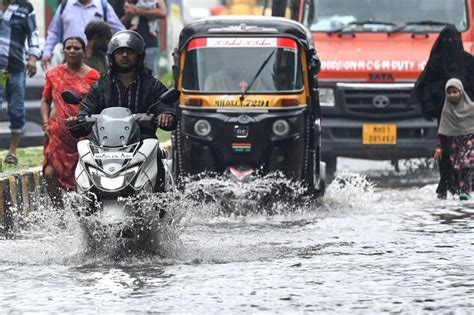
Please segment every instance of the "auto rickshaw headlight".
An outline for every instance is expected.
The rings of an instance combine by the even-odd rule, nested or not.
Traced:
[[[280,137],[284,137],[288,135],[290,131],[290,127],[288,122],[287,121],[282,119],[278,119],[273,123],[272,130],[273,134]]]
[[[209,135],[211,131],[212,130],[211,125],[208,120],[203,119],[197,120],[194,126],[194,130],[197,136],[205,137]]]
[[[335,97],[334,90],[330,88],[321,88],[319,89],[320,105],[323,106],[334,107],[335,105]]]

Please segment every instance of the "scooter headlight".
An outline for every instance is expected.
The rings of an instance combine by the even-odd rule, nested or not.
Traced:
[[[118,176],[111,176],[106,174],[97,168],[90,166],[88,168],[89,173],[91,176],[92,182],[99,188],[103,190],[109,191],[118,190],[123,188],[130,184],[133,179],[138,171],[139,169],[139,165],[133,167],[125,169],[122,173],[121,171]]]
[[[196,134],[197,135],[201,137],[205,137],[209,135],[212,129],[210,122],[204,119],[201,119],[197,121],[194,126],[194,130]]]
[[[273,134],[280,137],[284,137],[288,135],[290,131],[290,127],[288,122],[287,121],[282,119],[278,119],[273,123],[272,130]]]

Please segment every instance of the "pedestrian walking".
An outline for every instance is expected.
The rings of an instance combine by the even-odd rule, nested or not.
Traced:
[[[77,148],[77,139],[71,135],[65,124],[65,120],[69,117],[78,115],[79,106],[65,103],[61,96],[62,92],[69,90],[83,97],[88,93],[92,84],[101,77],[96,70],[84,64],[85,50],[85,44],[81,37],[73,37],[65,40],[64,47],[65,63],[53,68],[46,73],[46,83],[41,101],[41,113],[43,121],[43,127],[46,137],[44,149],[43,175],[46,181],[48,193],[55,207],[60,210],[63,206],[61,189],[70,190],[75,189],[74,176],[74,171],[78,159]],[[54,101],[54,115],[51,110],[51,101]]]
[[[86,56],[84,60],[84,63],[100,72],[103,75],[107,73],[108,69],[107,50],[108,44],[112,36],[112,31],[109,25],[102,21],[93,21],[88,23],[85,29],[86,39],[87,37],[86,52]]]
[[[424,117],[428,120],[436,119],[439,125],[445,97],[445,86],[447,81],[451,78],[458,78],[463,84],[465,91],[470,98],[474,100],[474,60],[473,56],[464,50],[462,40],[461,33],[452,25],[447,25],[440,33],[432,48],[429,59],[423,71],[415,84],[413,96],[420,104]],[[450,161],[450,138],[445,138],[440,143],[443,147],[441,148],[443,153],[439,160],[439,168],[440,180],[436,191],[438,198],[445,199],[448,191],[454,192],[452,177],[453,172]]]
[[[146,48],[146,54],[144,62],[146,67],[152,70],[152,74],[156,76],[156,61],[158,57],[158,35],[156,31],[156,26],[154,26],[156,32],[151,32],[150,30],[149,22],[157,19],[162,19],[166,17],[167,11],[164,0],[155,0],[154,4],[148,9],[132,3],[126,2],[124,6],[125,14],[122,18],[122,22],[130,28],[134,30],[141,35],[145,42]],[[131,24],[134,19],[138,18],[138,24],[135,26]]]
[[[36,63],[42,54],[39,48],[39,36],[34,9],[31,3],[25,0],[2,0],[0,7],[0,108],[1,110],[4,97],[8,103],[8,114],[10,122],[10,129],[11,133],[9,149],[4,162],[7,164],[18,164],[18,159],[16,153],[18,147],[25,128],[25,120],[26,112],[24,104],[26,80],[26,75],[31,77],[36,74]],[[28,59],[25,66],[25,46],[26,38],[28,43]]]
[[[453,185],[461,200],[469,200],[472,189],[472,184],[474,177],[474,103],[465,91],[461,80],[454,78],[448,81],[445,88],[446,96],[441,116],[438,133],[442,137],[438,138],[438,143],[435,152],[434,158],[438,160],[442,157],[444,147],[441,143],[447,137],[450,141],[450,161],[453,171]]]
[[[64,39],[72,37],[80,37],[86,41],[85,31],[86,25],[93,20],[101,20],[107,22],[110,26],[113,33],[126,29],[120,20],[111,5],[105,0],[64,0],[56,11],[52,21],[48,29],[45,47],[43,52],[42,65],[43,69],[48,68],[56,44],[63,42]]]

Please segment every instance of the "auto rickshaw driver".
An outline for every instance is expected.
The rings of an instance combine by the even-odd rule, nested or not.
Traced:
[[[218,70],[208,75],[204,84],[204,92],[233,92],[238,91],[242,92],[246,90],[252,79],[255,75],[258,69],[254,69],[250,64],[245,62],[245,58],[242,58],[241,53],[231,48],[222,48],[225,53],[221,54],[217,53],[212,54],[212,59],[204,59],[207,60],[213,60],[213,64],[217,65]],[[252,86],[252,91],[267,91],[269,90],[264,83],[261,75],[255,81]],[[232,64],[223,59],[226,59],[234,61]],[[211,51],[216,50],[214,47]],[[225,66],[221,68],[223,64]]]

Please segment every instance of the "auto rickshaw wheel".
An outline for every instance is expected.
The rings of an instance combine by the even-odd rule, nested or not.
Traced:
[[[181,188],[182,184],[181,178],[183,174],[183,140],[181,134],[181,124],[179,120],[178,120],[176,129],[173,135],[173,172],[175,177],[175,181],[178,187]]]
[[[323,157],[323,160],[326,164],[326,176],[328,183],[333,182],[331,181],[335,178],[335,174],[337,169],[337,156],[334,156],[331,155]]]
[[[319,147],[316,147],[316,143],[315,138],[316,136],[314,128],[312,126],[311,118],[308,112],[306,115],[305,122],[306,137],[305,142],[305,149],[304,154],[305,154],[303,174],[303,182],[307,185],[309,193],[315,197],[320,197],[324,195],[325,189],[325,185],[324,180],[320,180],[319,187],[320,188],[316,188],[316,179],[320,178],[321,174],[314,174],[315,170],[315,163],[319,163],[321,162],[319,151],[320,153]]]

